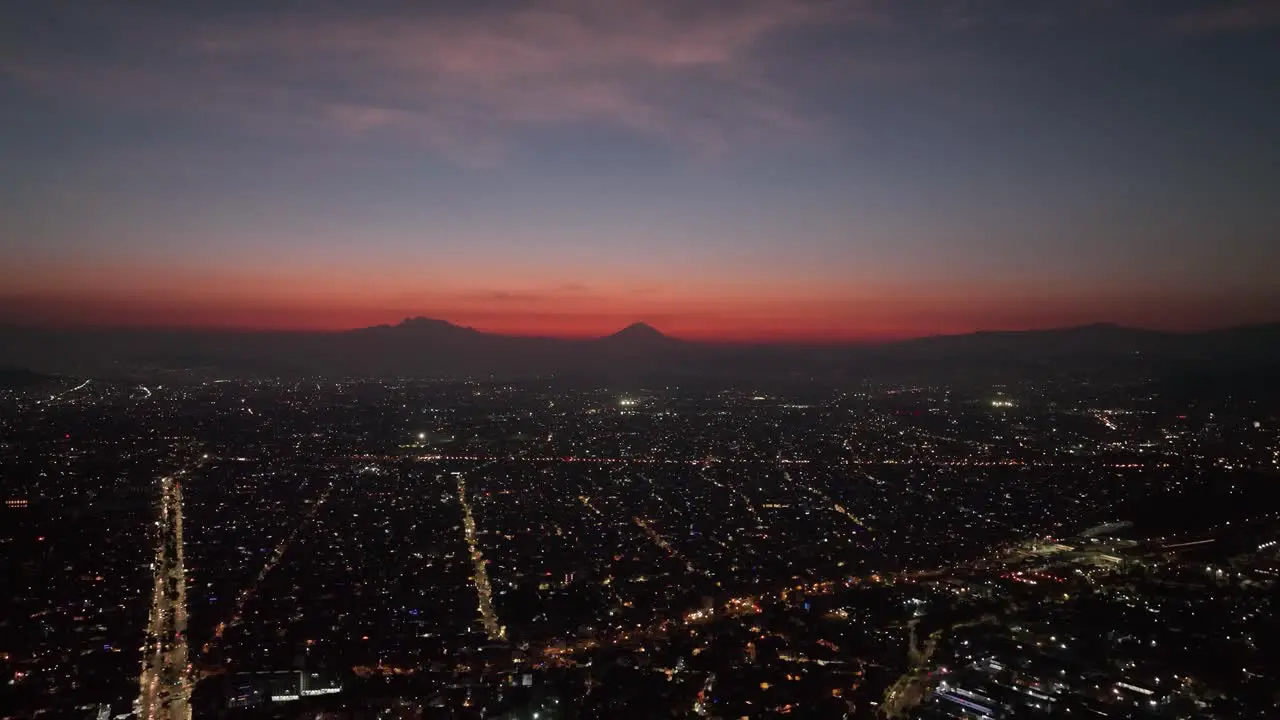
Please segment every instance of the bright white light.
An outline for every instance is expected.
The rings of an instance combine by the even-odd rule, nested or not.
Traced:
[[[425,440],[426,436],[426,432],[421,432],[419,433],[418,434],[418,438],[420,441]]]

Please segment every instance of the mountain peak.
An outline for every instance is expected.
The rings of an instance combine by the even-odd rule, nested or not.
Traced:
[[[470,327],[462,326],[443,320],[419,316],[405,318],[396,324],[384,324],[358,329],[350,332],[363,335],[374,334],[402,336],[451,336],[464,334],[479,334],[476,330]]]
[[[650,341],[669,340],[670,338],[649,324],[642,322],[637,322],[631,324],[607,337],[611,339],[624,339],[630,341]]]
[[[460,326],[444,320],[419,316],[404,318],[396,327],[405,329],[409,329],[422,331],[433,330],[439,331],[444,330],[471,330],[471,328]]]

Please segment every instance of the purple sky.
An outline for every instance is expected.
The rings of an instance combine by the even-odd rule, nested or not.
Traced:
[[[1111,321],[1155,327],[1191,328],[1280,319],[1280,142],[1280,3],[1255,0],[1208,2],[800,0],[646,0],[429,3],[252,2],[120,4],[15,0],[0,13],[0,318],[23,323],[341,328],[427,315],[502,332],[591,336],[642,319],[678,336],[738,339],[866,338]]]

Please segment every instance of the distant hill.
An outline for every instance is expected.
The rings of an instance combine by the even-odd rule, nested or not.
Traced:
[[[26,368],[16,367],[0,367],[0,388],[25,388],[43,385],[61,381],[60,377],[36,372]]]
[[[790,378],[797,380],[902,379],[991,380],[1060,376],[1123,378],[1230,373],[1234,367],[1263,372],[1280,367],[1280,323],[1192,333],[1168,333],[1103,324],[1047,330],[981,332],[873,345],[727,345],[678,340],[645,323],[636,323],[604,337],[581,340],[508,336],[484,332],[436,319],[416,317],[394,324],[337,332],[243,332],[192,330],[68,330],[0,328],[0,364],[80,376],[168,374],[189,377],[323,376],[473,378],[585,377],[599,379],[703,376],[724,379]]]

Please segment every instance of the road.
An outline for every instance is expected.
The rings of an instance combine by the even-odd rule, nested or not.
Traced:
[[[146,720],[191,720],[191,710],[189,702],[193,684],[186,637],[187,615],[182,527],[182,489],[180,476],[161,478],[159,512],[155,527],[156,539],[152,600],[144,645],[139,697],[135,703],[135,715]]]
[[[789,472],[783,471],[783,479],[788,482],[818,498],[830,506],[833,511],[845,517],[851,522],[862,530],[870,532],[871,528],[864,523],[859,517],[855,516],[840,504],[836,502],[829,496],[813,487],[793,479]]]
[[[265,579],[278,565],[299,534],[312,523],[332,493],[335,486],[331,483],[306,512],[299,523],[274,549],[263,567],[251,583],[238,594],[229,619],[221,622],[215,628],[214,633],[197,654],[197,660],[202,669],[202,673],[215,672],[219,664],[211,660],[214,650],[222,640],[227,629],[240,623],[246,606],[255,595]]]
[[[886,692],[878,713],[881,718],[898,718],[904,716],[926,700],[932,690],[936,678],[931,669],[930,662],[937,649],[939,642],[947,632],[983,624],[998,624],[1000,619],[992,615],[986,615],[980,618],[956,623],[947,628],[937,629],[929,635],[922,647],[918,646],[916,630],[918,619],[911,620],[908,624],[909,634],[908,652],[910,668]]]
[[[79,385],[75,387],[53,395],[49,396],[47,402],[52,403],[60,398],[83,389],[91,383],[91,380],[86,380]],[[40,400],[35,404],[40,404]]]
[[[459,504],[463,512],[463,522],[464,538],[473,565],[472,582],[478,597],[478,612],[485,632],[490,640],[499,641],[507,639],[505,629],[499,622],[492,600],[492,590],[487,570],[487,565],[479,546],[477,532],[471,505],[468,500],[465,479],[462,473],[456,473]]]

